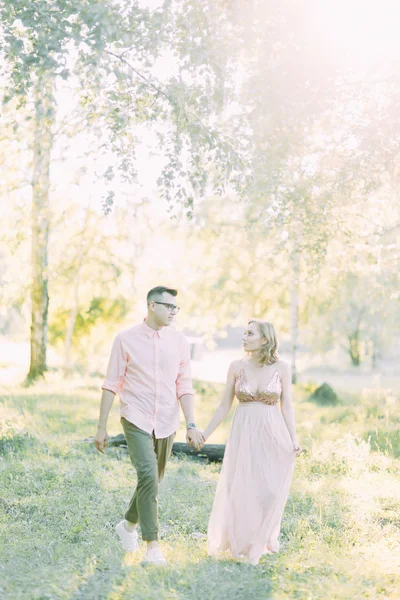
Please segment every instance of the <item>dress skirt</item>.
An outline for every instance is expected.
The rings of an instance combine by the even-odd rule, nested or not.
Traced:
[[[219,552],[229,551],[234,558],[246,557],[251,564],[257,564],[262,554],[279,551],[278,537],[280,532],[281,522],[292,479],[295,459],[295,453],[290,435],[278,404],[270,405],[259,402],[243,402],[238,405],[233,418],[208,526],[207,547],[209,555],[215,555]]]

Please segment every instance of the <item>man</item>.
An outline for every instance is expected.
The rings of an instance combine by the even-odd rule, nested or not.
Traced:
[[[187,429],[187,442],[200,450],[204,443],[202,435],[194,422],[194,399],[191,379],[189,345],[184,335],[169,326],[179,309],[175,302],[177,290],[159,286],[152,289],[147,296],[148,314],[143,322],[117,335],[112,348],[105,381],[102,386],[102,394],[99,421],[94,443],[99,452],[104,452],[108,439],[106,427],[108,417],[116,392],[120,399],[120,413],[131,461],[137,472],[137,486],[124,519],[115,527],[125,550],[134,551],[138,549],[137,523],[141,528],[142,538],[147,542],[146,563],[166,564],[158,543],[158,486],[163,478],[167,461],[171,453],[174,438],[179,425],[179,401],[185,417]]]

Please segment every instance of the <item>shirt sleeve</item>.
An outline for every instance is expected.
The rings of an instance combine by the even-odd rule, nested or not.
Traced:
[[[125,377],[128,358],[123,349],[122,343],[120,335],[117,335],[113,344],[110,356],[105,379],[102,385],[102,389],[111,391],[117,394],[123,385]]]
[[[181,357],[178,374],[176,381],[176,385],[177,397],[178,399],[182,396],[186,394],[190,394],[194,395],[194,392],[192,384],[191,369],[191,364],[189,346],[187,339],[183,336],[181,346]]]

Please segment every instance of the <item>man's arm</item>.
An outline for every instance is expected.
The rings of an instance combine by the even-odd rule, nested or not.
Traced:
[[[188,341],[182,335],[181,346],[181,358],[178,375],[176,381],[177,397],[181,404],[182,410],[184,414],[187,426],[191,423],[195,423],[194,416],[194,394],[191,376],[191,366],[189,346]],[[189,445],[193,445],[198,451],[204,444],[204,442],[201,431],[197,428],[187,429],[186,441]]]
[[[103,453],[107,446],[108,438],[107,429],[106,431],[108,417],[115,397],[115,393],[107,389],[103,389],[101,399],[100,412],[98,426],[96,434],[94,440],[94,444],[97,449],[98,450]]]
[[[127,357],[124,352],[122,345],[121,336],[117,335],[113,343],[106,374],[106,378],[102,385],[102,391],[99,420],[97,431],[94,440],[94,444],[99,451],[103,453],[107,445],[108,436],[106,430],[108,417],[114,400],[115,395],[123,385],[127,363]]]

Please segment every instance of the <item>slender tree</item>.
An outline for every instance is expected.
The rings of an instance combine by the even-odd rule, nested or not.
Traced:
[[[17,113],[23,105],[33,123],[31,148],[32,156],[32,289],[31,362],[27,380],[31,382],[46,371],[47,317],[49,300],[47,260],[52,145],[57,109],[57,90],[61,81],[75,77],[81,110],[86,113],[87,126],[101,131],[98,144],[116,156],[119,175],[129,181],[135,177],[135,126],[145,123],[154,128],[159,137],[161,151],[166,160],[159,182],[160,192],[171,206],[176,203],[185,207],[188,217],[192,214],[195,196],[203,194],[208,182],[219,191],[233,173],[237,184],[241,161],[231,140],[216,127],[215,116],[224,106],[224,70],[227,60],[224,49],[224,4],[194,0],[181,2],[167,1],[155,11],[142,8],[137,1],[124,0],[105,3],[101,0],[28,0],[2,0],[0,7],[0,21],[4,43],[2,49],[9,81],[3,94],[3,104],[12,103]],[[159,82],[151,70],[164,51],[176,56],[176,70]],[[115,166],[105,171],[106,180],[111,183],[103,205],[106,212],[111,208],[114,196],[111,182],[115,176]]]

